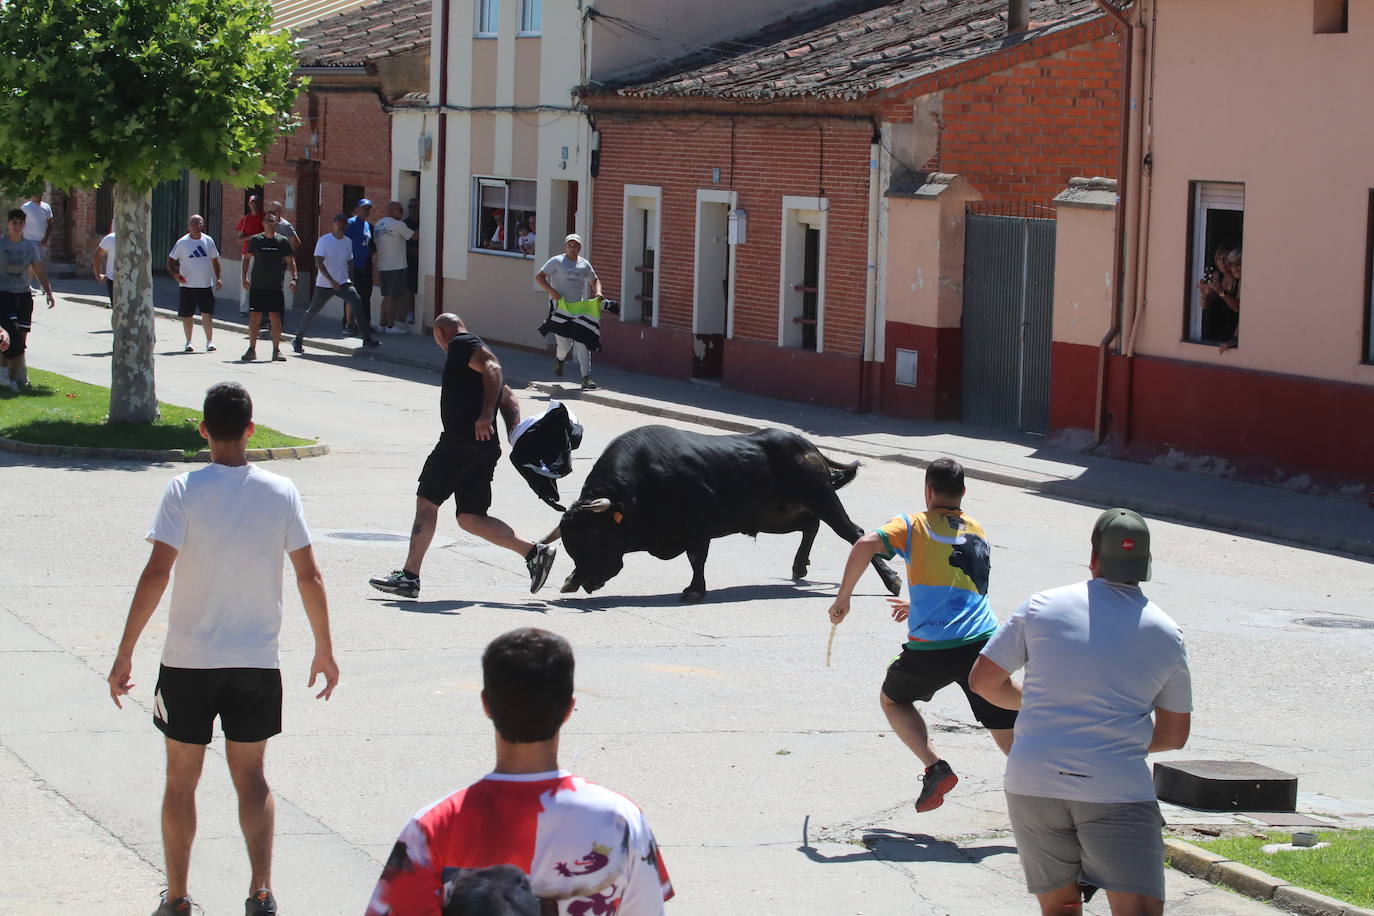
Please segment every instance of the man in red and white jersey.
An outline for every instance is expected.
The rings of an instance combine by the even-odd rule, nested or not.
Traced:
[[[483,655],[483,708],[495,727],[496,764],[493,773],[418,812],[403,829],[374,891],[366,916],[440,916],[474,871],[511,864],[527,875],[535,897],[556,905],[559,916],[660,916],[674,891],[653,835],[641,810],[625,797],[558,768],[559,731],[573,711],[574,660],[571,646],[562,637],[544,630],[528,628],[511,631],[490,642]]]

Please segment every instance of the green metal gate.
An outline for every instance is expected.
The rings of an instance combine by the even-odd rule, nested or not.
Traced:
[[[183,170],[179,178],[166,181],[155,187],[152,193],[150,250],[153,272],[165,272],[167,254],[176,242],[185,232],[186,223],[189,215],[187,211],[189,179],[187,171]]]

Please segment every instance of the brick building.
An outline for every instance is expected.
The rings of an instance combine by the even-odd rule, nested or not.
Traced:
[[[822,404],[915,417],[958,417],[961,411],[963,241],[965,213],[1008,210],[1051,216],[1053,198],[1078,174],[1113,176],[1118,172],[1123,49],[1116,23],[1091,0],[1038,0],[1029,4],[1029,21],[1017,23],[1005,0],[870,2],[850,1],[799,14],[633,81],[583,87],[599,139],[599,166],[594,187],[592,248],[607,295],[622,299],[623,318],[602,322],[606,362],[681,378],[716,378],[727,387]]]

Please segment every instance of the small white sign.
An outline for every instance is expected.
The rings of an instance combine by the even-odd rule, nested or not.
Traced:
[[[918,351],[898,348],[895,352],[895,381],[898,386],[917,387],[917,373]]]
[[[293,185],[286,185],[284,191],[284,209],[294,212],[296,205],[296,187]]]

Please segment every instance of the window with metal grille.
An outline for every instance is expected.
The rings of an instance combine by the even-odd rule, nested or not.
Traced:
[[[537,182],[532,180],[488,178],[475,178],[473,188],[474,199],[471,250],[533,258],[535,246],[535,225]]]
[[[828,203],[824,198],[808,198],[785,196],[782,202],[782,251],[778,346],[820,353],[823,346],[826,231]]]
[[[621,322],[656,326],[659,315],[657,310],[659,285],[658,274],[660,235],[661,187],[626,185],[624,191],[623,243],[621,273]]]

